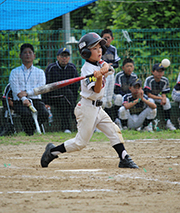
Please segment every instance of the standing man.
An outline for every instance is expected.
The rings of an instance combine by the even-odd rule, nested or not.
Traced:
[[[45,105],[41,100],[41,95],[35,95],[33,89],[37,87],[42,86],[46,84],[45,75],[43,70],[33,66],[33,61],[35,58],[34,49],[32,45],[28,43],[26,43],[21,46],[20,51],[20,57],[22,61],[22,65],[12,70],[10,75],[9,80],[13,95],[13,99],[14,109],[17,114],[21,115],[21,120],[22,126],[24,130],[27,135],[33,135],[36,128],[32,116],[31,111],[29,107],[32,103],[28,100],[31,99],[35,108],[37,109],[38,113],[38,119],[39,123],[41,123],[45,122],[48,118],[48,112],[46,109]]]
[[[70,120],[70,115],[73,114],[73,111],[75,107],[77,98],[78,96],[78,91],[80,84],[79,82],[72,84],[54,91],[47,93],[43,95],[43,99],[45,103],[51,106],[53,106],[59,109],[60,116],[61,118],[62,130],[66,133],[71,133]],[[70,51],[66,48],[62,48],[58,50],[57,55],[57,61],[49,65],[45,71],[46,78],[46,82],[47,84],[72,78],[79,77],[78,72],[74,64],[73,63],[69,63],[70,57]]]

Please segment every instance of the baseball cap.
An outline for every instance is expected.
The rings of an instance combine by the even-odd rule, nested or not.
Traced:
[[[178,91],[180,90],[180,81],[173,87]]]
[[[60,48],[57,53],[57,56],[63,53],[68,53],[70,56],[70,52],[67,48],[63,47],[65,48]]]
[[[138,84],[139,84],[141,88],[142,84],[142,81],[140,79],[137,79],[133,80],[130,84],[130,86],[134,86]]]
[[[153,71],[157,70],[157,72],[160,68],[161,69],[164,71],[165,69],[162,65],[161,63],[156,63],[155,65],[154,63],[153,70]]]

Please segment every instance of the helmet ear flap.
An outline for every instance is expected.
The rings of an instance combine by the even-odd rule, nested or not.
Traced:
[[[102,47],[102,55],[104,55],[107,50],[107,49],[105,45],[100,46]]]
[[[85,48],[83,50],[82,48],[81,55],[84,59],[89,59],[91,55],[91,51],[89,49]]]

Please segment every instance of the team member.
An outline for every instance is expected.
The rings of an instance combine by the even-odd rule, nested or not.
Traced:
[[[33,135],[35,129],[36,129],[33,118],[32,119],[31,111],[28,106],[30,105],[29,97],[31,99],[35,108],[37,109],[38,113],[38,119],[39,123],[43,123],[47,120],[49,115],[47,109],[46,111],[45,105],[41,100],[41,95],[35,95],[33,89],[37,87],[45,85],[46,83],[44,71],[34,66],[33,65],[33,61],[35,58],[34,49],[32,45],[27,43],[26,43],[21,46],[20,51],[20,57],[22,61],[22,65],[12,70],[10,75],[9,80],[13,95],[13,103],[14,109],[16,113],[21,115],[21,120],[22,126],[27,135]]]
[[[110,29],[106,29],[101,32],[101,37],[105,39],[107,41],[105,45],[106,49],[106,51],[104,55],[102,57],[103,60],[105,61],[115,69],[116,67],[117,69],[119,65],[118,63],[120,59],[118,55],[117,54],[117,50],[115,46],[111,45],[111,43],[114,39],[112,31]],[[106,78],[106,83],[105,87],[104,96],[102,100],[103,102],[103,107],[106,108],[111,108],[112,104],[113,93],[114,89],[114,74],[110,75]]]
[[[122,64],[122,71],[116,74],[115,78],[114,93],[114,101],[116,117],[115,122],[119,125],[121,125],[118,118],[118,111],[120,107],[121,105],[122,107],[122,99],[125,94],[130,93],[129,87],[131,82],[135,79],[137,79],[137,75],[133,72],[134,70],[134,61],[130,58],[125,58]]]
[[[170,101],[166,96],[166,94],[170,92],[169,81],[164,75],[165,68],[163,67],[161,63],[157,63],[153,65],[152,75],[146,78],[145,80],[144,87],[144,91],[148,96],[148,97],[152,99],[156,102],[161,104],[163,108],[163,110],[165,117],[166,125],[166,129],[172,130],[176,130],[170,119],[171,105]],[[161,95],[159,94],[162,93]]]
[[[66,133],[71,133],[70,116],[72,114],[75,107],[78,95],[78,90],[80,85],[78,81],[77,83],[72,84],[67,86],[45,94],[43,96],[43,101],[47,104],[51,106],[53,106],[59,109],[58,113],[59,113],[61,120],[62,130]],[[66,48],[62,48],[58,50],[57,55],[57,60],[56,62],[49,65],[45,71],[46,77],[46,82],[47,84],[72,78],[79,77],[78,72],[75,65],[74,64],[69,62],[70,58],[70,51]]]
[[[129,90],[132,92],[123,96],[123,105],[119,110],[119,115],[123,129],[128,129],[126,128],[133,129],[137,129],[141,126],[141,130],[147,131],[151,131],[148,125],[156,116],[157,112],[156,108],[156,104],[150,98],[149,101],[147,95],[145,95],[143,90],[142,89],[142,83],[140,79],[134,79],[130,84]]]
[[[94,77],[87,78],[81,81],[81,99],[76,106],[75,111],[75,116],[76,114],[78,132],[75,138],[66,141],[62,144],[57,147],[51,143],[47,145],[44,153],[41,159],[41,167],[47,167],[50,162],[54,159],[58,157],[57,155],[62,153],[69,152],[68,153],[81,150],[86,146],[90,139],[96,127],[106,134],[110,141],[113,147],[119,155],[120,159],[119,167],[126,168],[139,168],[132,160],[125,150],[123,142],[123,138],[120,130],[116,124],[112,122],[110,118],[101,107],[102,103],[101,99],[102,99],[104,91],[104,75],[108,74],[109,65],[101,60],[102,55],[104,52],[104,44],[107,42],[98,35],[99,34],[93,33],[88,33],[81,38],[79,42],[79,50],[81,55],[86,61],[81,70],[81,76],[85,76],[94,73]]]
[[[173,89],[172,94],[172,99],[179,104],[179,112],[180,110],[180,73],[178,76],[177,82]],[[180,117],[176,120],[178,120],[179,128],[180,130]]]

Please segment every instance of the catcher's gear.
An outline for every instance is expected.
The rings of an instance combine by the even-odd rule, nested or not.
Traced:
[[[102,49],[102,55],[104,55],[106,51],[106,46],[105,48],[106,40],[102,38],[97,34],[93,32],[91,33],[89,33],[83,36],[79,41],[78,48],[79,46],[79,51],[82,57],[82,58],[87,59],[89,59],[91,55],[91,53],[90,49],[99,43],[101,45]]]

